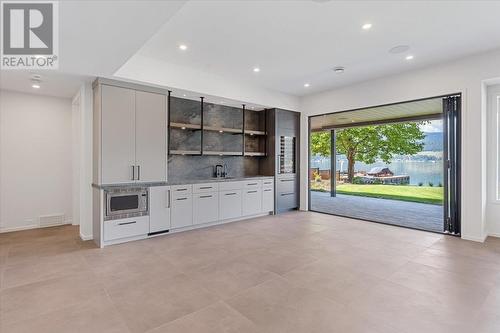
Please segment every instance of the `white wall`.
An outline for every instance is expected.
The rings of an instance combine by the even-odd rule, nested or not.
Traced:
[[[43,215],[64,214],[66,223],[72,223],[72,112],[70,99],[55,98],[0,90],[0,231],[18,230],[38,226],[38,217]]]
[[[485,85],[490,79],[500,77],[500,50],[490,52],[435,66],[403,73],[396,75],[373,80],[335,90],[305,97],[301,100],[302,126],[307,129],[307,116],[311,115],[390,103],[459,92],[463,93],[462,111],[462,238],[483,241],[490,229],[500,230],[500,205],[493,205],[487,197],[487,188],[496,182],[492,179],[487,179],[486,166],[486,158],[489,153],[486,146],[487,137],[495,134],[486,131],[486,110]],[[302,208],[307,208],[307,168],[303,168],[302,179]],[[302,145],[302,165],[307,165],[307,145]]]

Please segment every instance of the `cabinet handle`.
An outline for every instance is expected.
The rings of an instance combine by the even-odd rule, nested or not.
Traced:
[[[140,180],[140,167],[138,164],[137,168],[138,170],[137,174],[138,173],[137,181],[138,180]]]
[[[165,208],[171,208],[171,195],[170,190],[167,190],[167,207]]]
[[[119,223],[117,224],[121,226],[125,225],[128,225],[137,223],[137,221],[132,221],[130,222],[125,222]]]
[[[228,196],[232,195],[236,195],[238,193],[227,193],[224,195]]]
[[[200,189],[211,189],[214,187],[208,186],[204,187],[200,187]]]
[[[264,192],[266,192],[273,191],[271,189],[265,189]]]
[[[181,189],[176,189],[176,191],[187,191],[187,188],[179,188]]]
[[[135,180],[135,166],[134,165],[130,166],[132,167],[132,179],[130,180]]]
[[[294,181],[294,179],[283,179],[279,181],[284,182]]]
[[[259,191],[254,190],[256,191],[247,191],[247,193],[256,193]]]
[[[247,186],[258,185],[258,183],[247,183]]]
[[[200,198],[212,198],[212,195],[203,195],[205,196],[200,196]]]
[[[178,198],[175,200],[179,201],[183,200],[187,200],[187,198]]]
[[[293,193],[282,193],[281,196],[295,195],[294,194],[296,193],[291,192]]]

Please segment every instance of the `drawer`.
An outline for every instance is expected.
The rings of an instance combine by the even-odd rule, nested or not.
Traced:
[[[202,184],[194,184],[193,187],[193,193],[200,193],[213,192],[217,192],[219,187],[218,183],[204,183]]]
[[[279,178],[277,184],[277,191],[278,193],[291,192],[295,192],[296,190],[296,179],[294,178]]]
[[[174,199],[180,197],[188,195],[190,196],[192,193],[193,186],[191,185],[174,185],[176,186],[171,186],[172,196]]]
[[[244,186],[244,182],[242,181],[228,181],[226,182],[221,182],[217,185],[219,185],[219,191],[242,190]]]
[[[244,189],[243,193],[242,214],[245,216],[257,214],[261,213],[262,207],[262,194],[261,189]]]
[[[176,198],[172,198],[171,213],[171,225],[172,229],[179,228],[190,226],[193,224],[193,200],[191,194],[184,194],[184,196],[180,195]]]
[[[243,185],[245,189],[247,189],[260,188],[262,185],[262,181],[260,180],[247,180],[246,182],[245,180]]]
[[[281,211],[285,210],[294,209],[298,207],[298,198],[296,193],[294,192],[286,192],[284,193],[278,193],[277,200],[277,210]]]
[[[219,216],[219,201],[218,192],[213,192],[209,193],[201,193],[193,195],[193,224],[200,224],[214,222],[218,220]]]
[[[236,218],[241,217],[242,213],[242,190],[231,190],[229,191],[223,191],[219,193],[219,219],[222,220]]]
[[[263,187],[274,186],[274,179],[272,178],[268,179],[266,179],[262,180],[262,185]]]
[[[127,238],[136,236],[147,235],[149,232],[149,216],[139,216],[141,217],[105,221],[104,226],[103,235],[104,241],[109,241],[119,239]]]

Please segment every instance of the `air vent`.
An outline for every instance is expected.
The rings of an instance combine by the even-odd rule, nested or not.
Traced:
[[[39,216],[39,225],[40,227],[44,227],[55,226],[64,224],[64,215],[62,214],[54,214],[56,215],[51,215]]]

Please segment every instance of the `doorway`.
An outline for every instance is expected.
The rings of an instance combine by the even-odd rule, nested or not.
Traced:
[[[338,112],[309,117],[309,209],[313,211],[440,233],[460,234],[460,199],[459,195],[460,181],[460,95],[456,94],[361,109]]]

